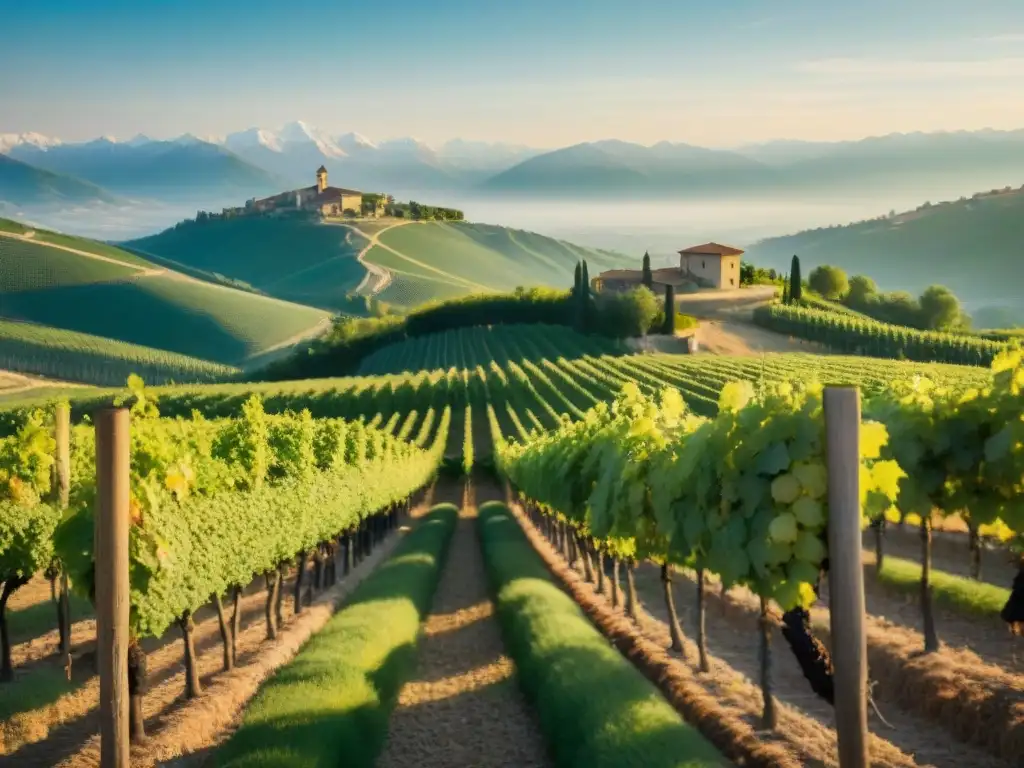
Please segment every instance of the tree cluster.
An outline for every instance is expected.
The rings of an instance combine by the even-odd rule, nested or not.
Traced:
[[[856,275],[848,279],[845,272],[837,266],[821,265],[811,272],[807,285],[825,299],[840,302],[843,306],[882,322],[923,330],[948,331],[965,330],[969,325],[969,320],[962,311],[960,303],[956,296],[945,286],[933,285],[925,289],[917,299],[906,291],[880,292],[875,282],[868,276]]]
[[[393,201],[385,206],[385,215],[401,218],[406,218],[416,221],[463,221],[465,217],[463,211],[457,209],[435,206],[429,206],[413,201],[406,203],[397,203]]]

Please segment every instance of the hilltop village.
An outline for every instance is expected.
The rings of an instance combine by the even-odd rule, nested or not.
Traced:
[[[424,205],[415,201],[397,202],[392,195],[380,192],[366,192],[328,185],[328,170],[322,165],[315,171],[315,185],[286,191],[261,199],[254,198],[247,200],[244,206],[224,208],[221,213],[198,211],[195,222],[246,217],[309,216],[322,219],[392,218],[428,221],[464,221],[464,214],[461,210],[445,207]]]

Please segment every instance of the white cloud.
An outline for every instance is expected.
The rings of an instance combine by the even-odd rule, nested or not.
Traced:
[[[871,58],[831,58],[805,61],[797,64],[797,70],[810,74],[871,79],[919,79],[974,78],[982,79],[1016,77],[1024,77],[1024,57],[1002,57],[987,59],[965,60],[907,60]]]

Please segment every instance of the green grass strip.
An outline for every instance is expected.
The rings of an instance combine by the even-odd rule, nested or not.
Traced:
[[[938,603],[970,614],[988,616],[998,616],[1011,594],[1009,589],[932,569],[930,573],[930,583],[934,600]],[[918,594],[920,589],[921,565],[917,562],[886,555],[878,578],[884,584],[898,591]]]
[[[213,763],[218,766],[245,767],[338,766],[371,768],[387,738],[389,718],[401,688],[415,669],[417,633],[422,619],[429,610],[457,517],[457,510],[452,504],[437,505],[397,546],[393,554],[362,582],[339,612],[301,649],[297,656],[265,683],[249,705],[240,727],[220,749]]]
[[[516,665],[520,683],[527,699],[535,708],[550,752],[558,766],[585,768],[605,766],[648,768],[692,768],[730,764],[697,730],[685,722],[654,686],[608,643],[569,596],[556,585],[514,518],[503,504],[493,502],[480,506],[479,527],[487,570],[506,649]]]

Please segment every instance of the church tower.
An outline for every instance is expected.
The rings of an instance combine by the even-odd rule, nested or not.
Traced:
[[[327,187],[327,170],[322,164],[316,173],[317,186],[318,194],[323,192]]]

